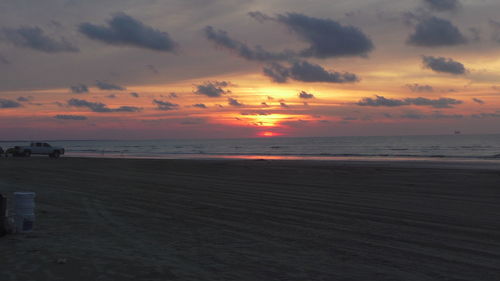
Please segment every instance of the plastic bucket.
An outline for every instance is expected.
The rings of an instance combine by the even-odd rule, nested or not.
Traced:
[[[14,194],[13,200],[14,198],[13,206],[14,210],[29,209],[34,210],[35,206],[35,204],[34,200],[36,196],[37,195],[33,192],[14,192],[13,196]]]
[[[13,197],[14,201],[13,203],[14,221],[15,229],[17,233],[25,233],[32,232],[34,225],[35,220],[35,216],[34,212],[35,204],[34,200],[37,195],[33,192],[15,192]]]

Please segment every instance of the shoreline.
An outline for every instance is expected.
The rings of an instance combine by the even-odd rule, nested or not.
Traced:
[[[228,156],[228,155],[199,157],[195,156],[183,157],[168,157],[160,156],[156,157],[146,156],[114,156],[108,157],[100,155],[65,155],[61,158],[107,159],[146,160],[167,160],[172,161],[176,160],[189,161],[270,161],[309,162],[327,163],[336,165],[377,166],[394,166],[412,168],[425,168],[429,167],[447,169],[473,169],[500,170],[500,159],[475,159],[453,158],[405,158],[389,157],[385,158],[379,157],[307,157],[264,155],[248,155]]]

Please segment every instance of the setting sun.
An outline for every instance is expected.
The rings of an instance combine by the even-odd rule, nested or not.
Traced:
[[[258,135],[261,137],[270,137],[281,136],[282,134],[277,133],[269,131],[263,131],[265,132],[260,132]]]

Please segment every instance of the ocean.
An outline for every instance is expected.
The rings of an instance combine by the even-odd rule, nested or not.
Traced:
[[[62,140],[47,141],[51,144],[64,147],[66,151],[66,156],[83,157],[136,158],[193,159],[226,158],[257,159],[294,159],[317,160],[354,159],[370,160],[417,159],[493,160],[500,160],[500,135],[441,135],[439,136],[378,136],[356,137],[324,137],[228,139],[148,140]],[[0,141],[0,146],[5,149],[17,145],[28,145],[29,141]]]

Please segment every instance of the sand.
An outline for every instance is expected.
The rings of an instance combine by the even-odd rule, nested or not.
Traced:
[[[0,192],[32,191],[37,193],[36,230],[31,234],[0,237],[0,281],[57,280],[321,280],[455,280],[500,280],[500,171],[496,169],[471,169],[467,167],[440,167],[424,163],[418,164],[299,161],[208,160],[141,160],[69,158],[53,159],[33,157],[29,159],[0,159]]]

